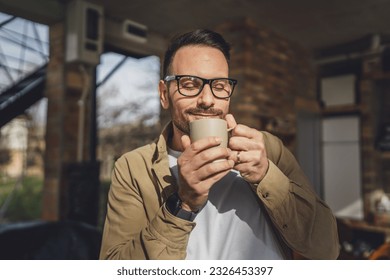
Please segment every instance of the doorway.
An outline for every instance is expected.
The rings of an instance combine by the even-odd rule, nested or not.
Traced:
[[[363,219],[363,207],[361,191],[361,168],[360,145],[360,117],[356,115],[342,116],[326,117],[322,119],[322,153],[323,187],[323,198],[338,217],[345,217]]]

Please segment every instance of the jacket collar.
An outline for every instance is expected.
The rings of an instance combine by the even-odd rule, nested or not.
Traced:
[[[165,125],[162,132],[158,138],[156,142],[156,148],[154,152],[153,159],[153,164],[155,164],[167,157],[168,151],[168,144],[173,135],[173,126],[172,122],[169,122],[169,123]]]
[[[168,148],[167,146],[173,134],[173,125],[170,121],[164,128],[162,132],[155,143],[155,147],[152,160],[152,170],[159,185],[162,191],[162,200],[165,201],[167,197],[171,195],[175,191],[177,191],[177,184],[175,179],[171,172],[169,167],[168,152]]]

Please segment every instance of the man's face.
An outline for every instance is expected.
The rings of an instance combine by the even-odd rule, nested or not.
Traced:
[[[165,83],[161,81],[159,86],[161,103],[164,109],[169,109],[174,126],[182,133],[189,134],[189,122],[196,119],[207,118],[224,118],[228,112],[230,99],[220,99],[213,96],[209,85],[205,85],[201,93],[194,97],[187,97],[179,94],[176,80]],[[179,49],[174,56],[171,67],[170,75],[192,75],[208,79],[217,78],[228,78],[228,64],[222,52],[215,48],[203,46],[186,46]]]

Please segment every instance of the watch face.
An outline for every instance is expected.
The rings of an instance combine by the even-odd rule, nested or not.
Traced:
[[[174,215],[176,216],[177,213],[180,208],[181,210],[181,201],[177,193],[177,191],[170,196],[168,198],[166,202],[166,206],[169,212]]]

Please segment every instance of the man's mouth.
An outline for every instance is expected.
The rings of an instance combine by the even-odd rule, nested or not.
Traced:
[[[223,115],[223,112],[220,110],[215,109],[204,111],[206,110],[193,109],[190,109],[186,110],[186,112],[187,114],[195,117],[196,118],[218,118]]]
[[[196,117],[197,118],[208,118],[217,117],[220,115],[212,114],[190,114]]]

